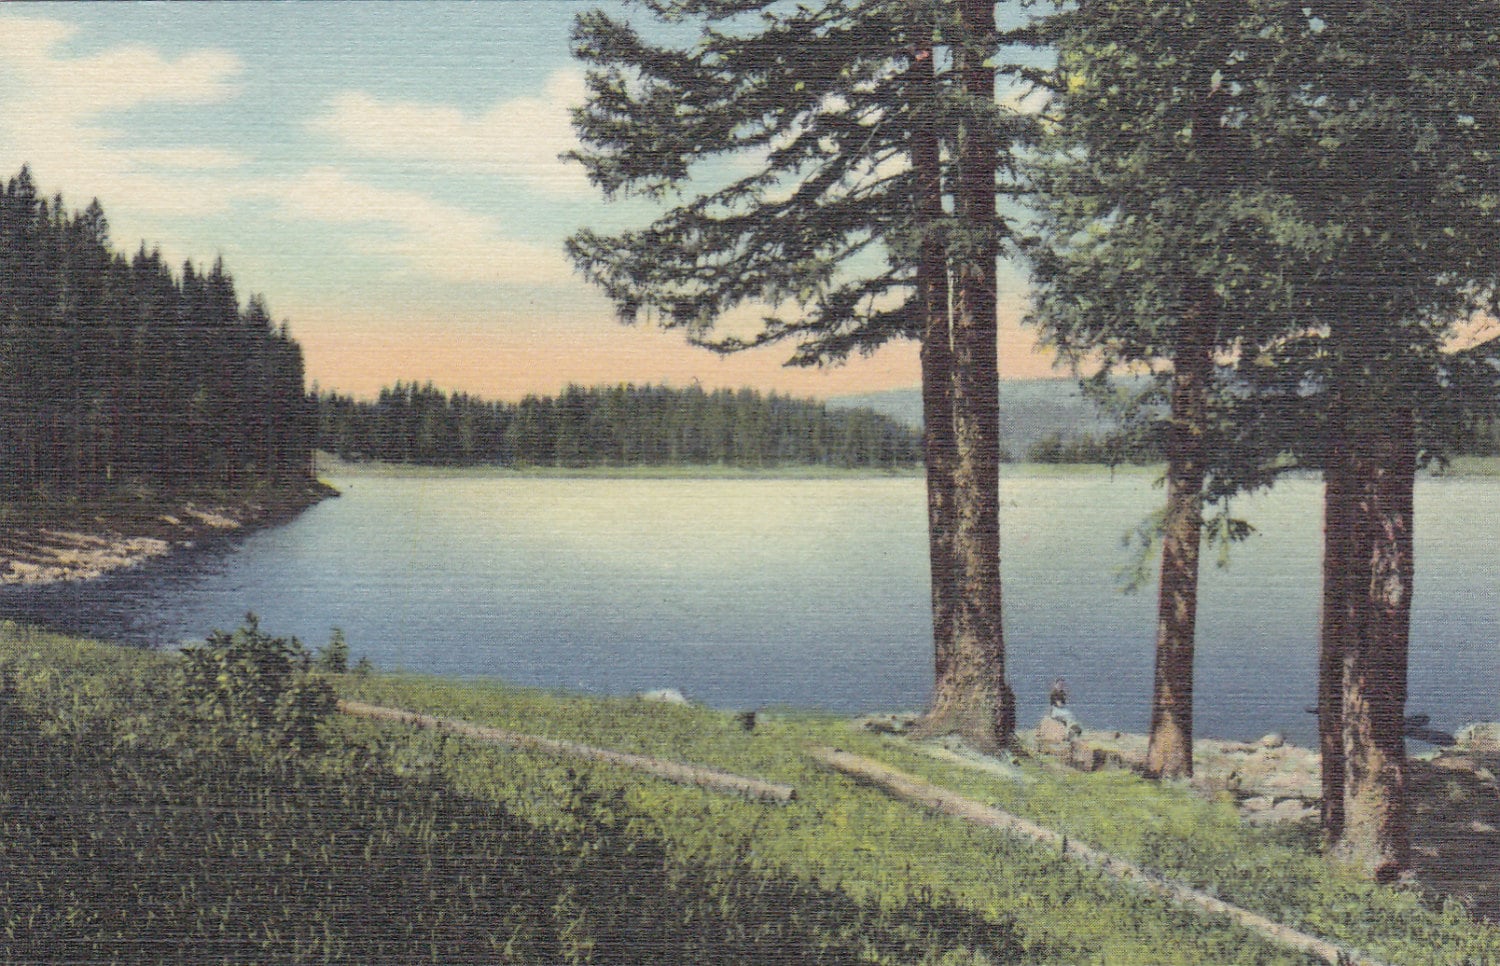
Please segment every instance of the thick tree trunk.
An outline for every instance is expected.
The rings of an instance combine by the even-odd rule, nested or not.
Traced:
[[[1212,369],[1212,344],[1215,325],[1211,295],[1206,295],[1182,317],[1175,357],[1167,447],[1167,491],[1160,576],[1153,695],[1146,769],[1150,776],[1175,778],[1192,776],[1194,648],[1202,520],[1202,490],[1205,477],[1205,442],[1208,383]]]
[[[921,112],[916,116],[912,144],[912,163],[917,176],[915,217],[920,236],[917,287],[923,326],[921,356],[924,459],[926,474],[935,681],[943,680],[951,659],[953,620],[956,592],[956,563],[954,559],[953,474],[956,459],[953,416],[953,354],[948,295],[946,248],[936,228],[943,216],[940,140],[937,126],[934,51],[931,45],[918,49],[912,62],[913,98]]]
[[[956,732],[983,750],[994,751],[1014,744],[1015,699],[1005,681],[999,541],[999,427],[997,335],[997,258],[999,253],[995,197],[998,140],[990,125],[982,122],[966,124],[960,138],[956,208],[963,236],[955,247],[956,307],[953,330],[955,385],[954,393],[955,465],[954,538],[958,598],[953,617],[953,645],[924,726],[929,733]],[[963,44],[958,53],[963,88],[970,97],[993,100],[995,73],[984,61],[995,36],[994,6],[990,0],[961,0]]]
[[[1351,578],[1368,553],[1357,550],[1349,516],[1354,480],[1347,443],[1344,438],[1343,413],[1335,401],[1329,424],[1329,442],[1324,454],[1324,544],[1317,699],[1322,798],[1321,822],[1325,847],[1331,847],[1342,833],[1344,816],[1343,683],[1344,650],[1352,622],[1353,589]]]
[[[1393,879],[1409,864],[1409,832],[1405,794],[1405,750],[1403,728],[1407,690],[1407,666],[1411,595],[1413,587],[1412,520],[1415,455],[1412,412],[1404,408],[1377,411],[1371,408],[1350,419],[1345,431],[1352,452],[1353,500],[1349,507],[1349,525],[1357,551],[1369,548],[1352,578],[1354,613],[1343,651],[1342,710],[1344,773],[1343,827],[1333,851],[1335,856],[1382,881]]]

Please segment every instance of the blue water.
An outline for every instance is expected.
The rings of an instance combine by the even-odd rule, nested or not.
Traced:
[[[169,647],[233,625],[253,609],[268,630],[319,645],[336,625],[377,666],[605,693],[671,686],[718,708],[801,706],[846,712],[919,708],[931,684],[925,513],[921,479],[777,480],[651,480],[353,477],[333,481],[344,493],[285,525],[95,582],[0,594],[0,612],[120,639]],[[1120,539],[1161,502],[1149,473],[1073,475],[1021,470],[1003,484],[1003,559],[1008,676],[1018,695],[1023,725],[1043,714],[1048,684],[1060,673],[1069,679],[1074,710],[1091,726],[1145,730],[1152,669],[1154,587],[1122,595],[1116,572],[1131,560]],[[1249,739],[1277,729],[1302,742],[1311,741],[1319,586],[1320,484],[1295,478],[1235,506],[1259,531],[1234,549],[1226,570],[1204,555],[1195,692],[1198,735]],[[1446,478],[1418,483],[1410,711],[1430,713],[1435,728],[1500,717],[1500,512],[1500,480]]]

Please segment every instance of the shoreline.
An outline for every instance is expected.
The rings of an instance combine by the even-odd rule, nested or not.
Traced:
[[[238,490],[208,489],[165,491],[142,487],[126,488],[97,497],[70,499],[49,503],[10,503],[0,526],[0,586],[34,586],[98,578],[194,546],[206,538],[248,532],[286,522],[321,501],[338,495],[338,490],[320,481],[307,481],[283,487],[257,486]]]
[[[555,466],[456,465],[343,460],[331,454],[320,452],[315,459],[319,475],[357,478],[430,479],[519,479],[720,480],[796,480],[925,479],[921,463],[885,467],[842,467],[807,464],[783,464],[754,467],[719,464],[658,464]],[[1002,485],[1006,477],[1068,478],[1093,476],[1130,477],[1160,476],[1164,464],[1054,463],[1016,461],[1001,464]],[[1500,457],[1456,457],[1444,470],[1424,469],[1419,472],[1420,481],[1500,479]],[[1315,470],[1290,471],[1287,478],[1320,478]]]

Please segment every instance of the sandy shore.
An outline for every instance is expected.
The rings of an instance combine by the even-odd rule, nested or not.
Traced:
[[[206,538],[283,522],[337,491],[321,484],[306,484],[286,490],[254,490],[242,496],[217,496],[211,499],[165,496],[145,491],[91,503],[85,502],[33,512],[32,519],[0,525],[0,585],[37,584],[95,578],[194,545]]]

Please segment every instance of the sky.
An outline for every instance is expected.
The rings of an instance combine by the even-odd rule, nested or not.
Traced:
[[[503,400],[556,391],[566,384],[658,383],[757,388],[819,397],[915,386],[920,380],[916,344],[905,341],[828,369],[785,368],[786,346],[721,357],[686,344],[680,333],[620,324],[605,299],[569,267],[562,240],[582,226],[613,231],[650,220],[641,202],[605,203],[577,166],[557,159],[575,144],[568,111],[583,100],[583,71],[567,50],[570,22],[587,4],[570,0],[511,0],[473,3],[0,4],[0,177],[10,178],[26,163],[43,192],[61,192],[72,209],[100,199],[117,249],[158,248],[175,265],[223,259],[242,296],[260,292],[306,350],[309,379],[323,387],[366,397],[401,378]],[[1018,322],[1024,311],[1024,274],[1005,272],[1000,314],[1002,374],[1013,378],[1052,375],[1050,360]]]

